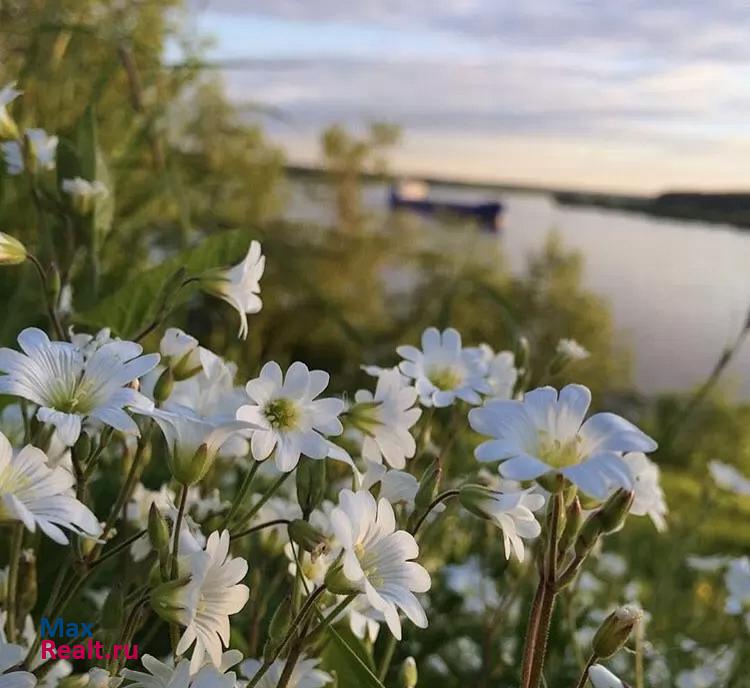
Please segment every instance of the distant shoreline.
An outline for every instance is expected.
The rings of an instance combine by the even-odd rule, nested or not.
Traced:
[[[653,195],[631,195],[567,189],[512,183],[461,180],[414,175],[432,186],[453,186],[499,192],[530,193],[541,193],[550,195],[561,205],[593,207],[637,213],[657,217],[718,224],[727,224],[742,229],[750,229],[750,193],[738,192],[708,192],[676,191]],[[324,170],[315,166],[287,165],[286,170],[291,177],[300,178],[321,179],[325,174]],[[369,182],[393,182],[399,175],[379,175],[364,173],[363,178]]]

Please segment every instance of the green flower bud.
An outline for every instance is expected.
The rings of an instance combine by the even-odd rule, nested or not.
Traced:
[[[314,554],[319,554],[328,546],[328,538],[309,523],[301,519],[295,519],[288,525],[288,531],[290,539],[297,544],[304,550]]]
[[[152,503],[149,510],[148,521],[148,536],[154,550],[162,556],[168,553],[170,536],[169,527],[164,517],[160,512],[155,503]]]
[[[79,465],[83,465],[88,459],[91,454],[92,444],[91,437],[86,432],[82,432],[76,442],[71,449],[71,451],[74,461]]]
[[[173,390],[175,379],[172,369],[168,366],[160,375],[154,387],[153,395],[156,402],[161,404],[166,401],[171,395]]]
[[[174,381],[181,381],[189,379],[201,372],[202,368],[197,352],[197,348],[188,351],[172,366],[170,366],[174,376]]]
[[[607,658],[613,655],[625,645],[632,631],[642,618],[642,610],[632,605],[626,605],[615,610],[604,620],[596,632],[592,641],[593,654],[598,658]]]
[[[210,468],[214,457],[209,454],[208,446],[204,442],[191,457],[186,459],[184,456],[176,455],[170,456],[170,467],[174,478],[180,483],[188,486],[196,484],[203,478]]]
[[[418,680],[418,675],[416,662],[413,657],[409,656],[402,662],[399,672],[399,684],[400,688],[415,688]]]
[[[566,510],[565,517],[565,523],[559,545],[560,551],[563,552],[567,550],[578,534],[582,524],[583,518],[582,508],[579,497],[575,495]]]
[[[326,574],[324,583],[326,587],[331,593],[341,595],[348,595],[353,593],[360,592],[359,587],[354,584],[351,580],[347,578],[343,571],[343,566],[339,559],[328,570]]]
[[[296,475],[296,484],[297,498],[305,518],[322,503],[325,497],[327,468],[325,461],[302,458],[297,468]]]
[[[575,552],[578,557],[582,557],[590,552],[603,532],[603,528],[600,515],[598,511],[589,516],[581,527],[575,542]]]
[[[481,485],[472,484],[461,487],[459,491],[459,501],[463,508],[479,518],[487,520],[492,520],[492,515],[487,509],[487,505],[489,501],[496,497],[497,493],[490,489]]]
[[[102,608],[101,615],[101,625],[104,630],[116,630],[120,628],[123,622],[124,616],[125,599],[121,585],[115,584],[108,595]]]
[[[428,508],[437,495],[442,472],[442,468],[437,458],[424,472],[421,477],[419,487],[415,497],[415,505],[417,510],[424,510]]]
[[[47,295],[50,303],[56,303],[60,294],[61,286],[61,280],[60,273],[56,265],[52,263],[49,268],[48,275]]]
[[[623,525],[624,521],[628,514],[634,499],[635,493],[624,489],[620,489],[613,493],[600,509],[601,519],[604,533],[611,533],[617,530]]]
[[[160,617],[169,623],[174,623],[187,626],[190,620],[190,612],[197,600],[191,600],[190,577],[186,576],[178,579],[164,582],[154,587],[151,591],[149,600],[152,608]]]
[[[17,239],[0,231],[0,266],[5,265],[14,265],[22,263],[27,259],[27,252],[25,246]]]

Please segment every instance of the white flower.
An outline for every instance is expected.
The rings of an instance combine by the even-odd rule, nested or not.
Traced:
[[[25,261],[27,257],[27,252],[25,247],[20,241],[8,234],[0,232],[0,265],[14,265],[19,264]]]
[[[719,555],[711,556],[700,556],[694,555],[686,557],[686,564],[693,570],[701,572],[717,572],[729,564],[730,559],[727,557]]]
[[[147,673],[123,668],[122,676],[131,682],[127,686],[134,688],[198,688],[234,688],[237,684],[235,672],[229,672],[230,668],[242,661],[242,654],[236,650],[230,650],[223,653],[219,665],[205,664],[195,672],[191,673],[190,662],[185,659],[180,660],[176,667],[161,661],[152,656],[147,654],[143,656],[141,662]]]
[[[327,673],[317,668],[318,659],[307,659],[303,654],[295,665],[287,684],[287,688],[321,688],[333,681],[333,677]],[[279,683],[286,661],[277,658],[257,684],[257,688],[275,688]],[[241,673],[249,679],[253,678],[260,668],[262,664],[259,660],[247,659],[240,666]]]
[[[523,539],[535,539],[541,533],[541,527],[533,513],[544,507],[545,499],[541,494],[525,490],[503,492],[493,490],[477,485],[468,485],[460,490],[460,500],[463,506],[475,515],[493,521],[503,532],[505,555],[509,559],[512,550],[520,562],[524,560],[524,548]]]
[[[63,192],[67,193],[70,197],[72,205],[76,212],[83,216],[86,216],[93,212],[98,202],[108,197],[109,191],[105,185],[99,180],[91,181],[76,176],[74,179],[63,179],[61,187]]]
[[[26,398],[39,406],[37,416],[41,421],[55,426],[61,441],[71,447],[78,439],[83,419],[94,419],[123,432],[139,435],[138,428],[134,421],[123,409],[146,410],[153,406],[148,399],[127,385],[157,366],[159,356],[155,354],[141,356],[142,348],[136,343],[124,341],[111,341],[98,349],[87,359],[74,344],[64,342],[51,342],[45,333],[35,328],[28,328],[19,333],[18,342],[24,354],[8,348],[0,348],[0,369],[8,374],[0,377],[0,392]]]
[[[472,404],[478,404],[482,401],[479,393],[490,393],[490,388],[485,378],[486,372],[486,364],[476,350],[462,349],[461,336],[455,329],[449,328],[440,333],[435,327],[430,327],[422,334],[422,351],[413,346],[399,346],[397,352],[404,359],[399,366],[402,373],[415,381],[417,391],[424,406],[445,407],[452,405],[457,398]]]
[[[7,139],[19,139],[19,132],[17,126],[7,109],[8,105],[19,96],[22,92],[15,88],[16,82],[10,82],[0,89],[0,140]]]
[[[0,688],[32,688],[36,685],[37,681],[36,677],[31,673],[24,671],[7,671],[23,661],[26,654],[25,650],[21,646],[4,642],[4,640],[0,640]]]
[[[745,496],[750,495],[750,480],[734,467],[730,465],[717,460],[713,460],[709,462],[709,471],[715,483],[719,487],[739,495]]]
[[[613,413],[597,413],[583,423],[591,400],[590,390],[580,385],[568,385],[559,392],[549,386],[527,392],[521,401],[489,401],[482,407],[469,411],[469,423],[476,432],[495,438],[479,445],[474,452],[478,461],[501,461],[499,471],[503,477],[515,480],[532,480],[549,473],[559,473],[590,495],[600,499],[605,499],[613,483],[631,489],[632,479],[627,465],[622,458],[622,453],[633,451],[653,451],[657,444],[631,423]]]
[[[419,488],[419,484],[415,476],[404,471],[387,469],[383,464],[367,461],[365,474],[361,476],[355,468],[355,475],[358,479],[358,489],[370,491],[373,486],[380,485],[379,497],[387,500],[394,506],[402,504],[409,510],[413,510],[415,497]]]
[[[590,357],[590,352],[581,345],[575,340],[571,338],[564,338],[559,340],[556,349],[557,354],[565,358],[566,360],[571,362],[584,360]]]
[[[160,352],[162,356],[162,362],[169,365],[175,373],[175,379],[187,379],[201,370],[200,346],[197,339],[178,328],[168,328],[160,341]]]
[[[344,410],[343,401],[333,398],[316,398],[328,387],[329,374],[319,370],[310,371],[305,364],[298,362],[292,364],[283,379],[281,369],[277,363],[269,362],[263,366],[259,377],[248,382],[245,390],[253,403],[239,407],[236,415],[238,419],[261,428],[252,432],[251,448],[254,458],[260,462],[273,454],[276,465],[283,473],[295,469],[301,455],[316,459],[325,459],[330,451],[330,443],[325,439],[325,435],[340,435],[344,429],[338,417]]]
[[[29,444],[14,456],[12,447],[5,436],[0,432],[0,523],[20,520],[30,532],[35,532],[37,526],[54,541],[65,545],[69,542],[61,527],[82,535],[96,536],[102,531],[93,513],[73,496],[72,486],[74,482],[73,476],[63,468],[50,469],[47,465],[45,453]]]
[[[635,493],[634,500],[630,509],[630,513],[639,516],[648,515],[658,532],[666,531],[666,524],[665,517],[668,510],[664,493],[660,484],[660,471],[657,465],[641,452],[633,452],[624,455],[623,459],[629,468],[633,481],[633,488]]]
[[[513,352],[508,351],[503,351],[491,355],[488,361],[487,382],[490,388],[489,394],[491,398],[498,399],[511,399],[513,396],[513,391],[518,378],[518,371],[515,365]]]
[[[246,560],[229,555],[230,533],[226,530],[220,533],[216,531],[209,536],[205,549],[197,549],[197,542],[192,551],[179,557],[179,576],[190,576],[186,584],[177,585],[173,582],[164,583],[152,592],[152,604],[157,612],[185,627],[176,649],[178,655],[184,653],[195,643],[190,664],[191,673],[196,672],[208,658],[215,666],[220,666],[222,658],[222,646],[228,646],[230,630],[229,616],[240,611],[248,601],[249,591],[246,585],[239,583],[245,577],[248,568]]]
[[[727,590],[726,611],[728,614],[737,615],[750,605],[750,558],[745,556],[730,561],[725,576],[725,583]]]
[[[30,148],[31,158],[34,171],[39,170],[52,170],[55,166],[55,158],[58,141],[58,137],[49,135],[42,129],[25,129],[25,136]],[[5,161],[7,173],[11,175],[17,175],[22,173],[24,169],[23,153],[20,143],[16,141],[7,141],[0,145]]]
[[[117,688],[122,682],[124,678],[113,676],[106,670],[99,667],[94,667],[88,671],[88,673],[80,677],[80,684],[86,688]]]
[[[607,669],[601,665],[595,663],[587,672],[593,688],[624,688],[623,682]]]
[[[261,244],[257,241],[253,240],[243,261],[230,269],[218,270],[212,272],[201,280],[201,284],[207,292],[224,300],[238,311],[241,321],[239,336],[244,339],[248,333],[248,326],[246,314],[258,313],[262,308],[262,301],[259,296],[260,290],[260,281],[265,268],[265,257],[261,252]]]
[[[413,536],[404,530],[397,531],[393,509],[388,500],[380,499],[377,503],[369,492],[344,490],[340,493],[339,504],[331,513],[331,524],[337,539],[343,548],[342,572],[353,588],[366,595],[370,604],[384,615],[387,625],[396,638],[401,639],[401,624],[397,608],[402,610],[413,623],[422,628],[427,627],[427,617],[420,603],[412,592],[426,592],[430,587],[430,575],[421,565],[412,560],[419,555],[419,548]]]
[[[218,423],[214,420],[202,418],[187,408],[174,406],[168,411],[157,409],[142,412],[155,420],[164,435],[169,451],[170,469],[174,478],[184,485],[191,485],[200,481],[208,471],[223,444],[235,433],[249,428],[247,423],[234,422]]]
[[[369,390],[358,390],[355,395],[355,404],[350,411],[353,424],[363,432],[362,456],[367,460],[377,462],[385,461],[394,468],[400,469],[405,467],[406,459],[413,457],[416,451],[416,443],[410,431],[421,415],[421,410],[413,407],[417,399],[417,392],[415,388],[404,384],[404,377],[396,370],[385,370],[379,376],[374,396]]]

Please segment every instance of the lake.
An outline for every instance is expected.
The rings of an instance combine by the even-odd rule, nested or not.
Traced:
[[[585,257],[584,284],[609,302],[619,337],[633,352],[633,382],[645,394],[689,389],[704,381],[722,350],[736,337],[750,309],[750,234],[726,226],[670,220],[603,209],[558,205],[551,196],[540,193],[497,193],[463,187],[441,187],[438,193],[445,197],[478,200],[500,199],[506,207],[501,233],[482,240],[500,243],[507,266],[516,274],[523,274],[529,254],[541,250],[550,231],[558,231],[566,247],[579,251]],[[288,219],[330,221],[330,199],[317,184],[295,183],[286,212]],[[730,395],[745,399],[750,398],[750,341],[725,373],[721,383]],[[365,203],[370,210],[386,209],[388,187],[369,183],[364,191]]]

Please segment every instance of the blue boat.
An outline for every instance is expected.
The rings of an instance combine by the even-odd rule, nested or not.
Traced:
[[[410,181],[392,185],[390,189],[390,206],[392,210],[407,210],[423,216],[432,217],[442,215],[464,218],[476,221],[481,230],[495,232],[500,231],[503,208],[502,204],[497,201],[475,202],[432,199],[428,197],[428,186],[422,182]]]

